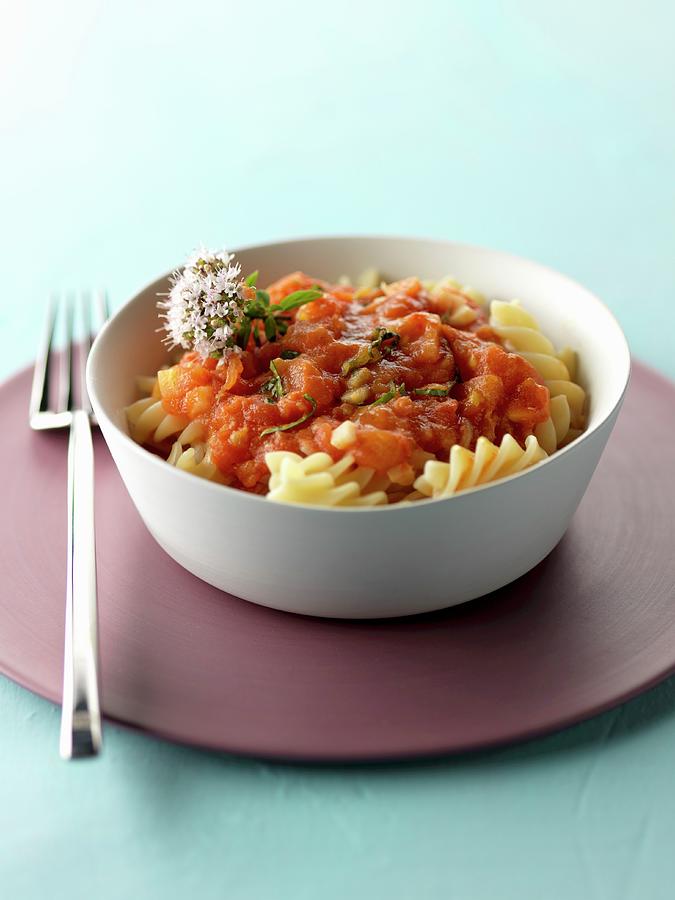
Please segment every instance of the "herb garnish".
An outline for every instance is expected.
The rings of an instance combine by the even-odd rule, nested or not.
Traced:
[[[316,284],[312,289],[298,290],[288,295],[278,304],[273,304],[273,307],[278,307],[283,311],[288,311],[295,308],[317,299],[324,293]]]
[[[280,352],[280,357],[285,360],[291,360],[297,358],[300,354],[300,352],[295,350],[289,349],[285,349]]]
[[[249,286],[255,286],[260,272],[256,270],[248,276],[245,280],[245,284]]]
[[[373,333],[370,345],[361,347],[355,356],[346,361],[342,367],[342,375],[347,376],[355,369],[362,367],[371,362],[377,362],[383,358],[390,355],[400,342],[400,334],[379,326]]]
[[[268,402],[272,403],[280,399],[284,395],[283,384],[280,375],[276,367],[274,359],[268,364],[273,376],[273,377],[262,385],[261,391],[270,395]]]
[[[374,333],[375,336],[371,343],[371,347],[380,351],[383,356],[389,356],[398,346],[400,342],[400,336],[397,332],[390,331],[382,327],[378,327]]]
[[[263,430],[260,434],[260,438],[276,432],[287,431],[302,424],[310,418],[314,413],[317,407],[317,403],[311,395],[306,393],[302,396],[311,404],[311,409],[300,418],[292,422],[277,426],[273,426]]]
[[[370,407],[386,403],[398,396],[403,396],[407,395],[407,390],[405,384],[402,383],[398,385],[395,385],[388,391],[379,396],[377,399],[368,405]]]
[[[236,342],[239,347],[246,349],[252,330],[255,342],[257,346],[261,345],[259,329],[252,324],[256,321],[262,322],[266,338],[270,342],[276,341],[278,335],[284,336],[292,319],[284,313],[320,298],[324,292],[319,289],[312,288],[293,292],[277,304],[271,304],[269,293],[261,289],[256,289],[255,298],[247,302],[243,310],[243,317],[236,334]],[[257,276],[257,272],[251,275],[247,281]]]
[[[416,389],[414,391],[415,395],[440,397],[445,397],[449,395],[450,391],[456,382],[454,380],[443,387],[443,385],[434,385]]]

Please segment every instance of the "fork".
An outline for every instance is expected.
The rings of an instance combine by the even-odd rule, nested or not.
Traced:
[[[68,460],[68,534],[63,686],[60,740],[60,755],[65,759],[96,756],[100,751],[102,738],[99,693],[99,671],[94,518],[94,463],[91,427],[95,422],[86,389],[84,367],[93,337],[91,321],[92,304],[91,295],[82,293],[79,304],[84,335],[80,352],[76,354],[75,336],[75,305],[71,296],[63,303],[51,298],[34,370],[29,411],[30,427],[35,430],[69,429]],[[60,356],[55,391],[51,376],[56,328],[60,305],[63,307],[65,346]],[[102,323],[108,318],[108,305],[105,293],[97,292],[94,299]],[[76,382],[74,376],[76,355],[78,359],[79,375]]]

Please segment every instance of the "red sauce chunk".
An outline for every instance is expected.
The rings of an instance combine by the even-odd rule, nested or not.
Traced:
[[[459,329],[448,324],[453,297],[437,298],[414,277],[373,291],[328,284],[296,271],[267,288],[273,304],[291,293],[320,284],[323,296],[290,312],[287,334],[270,343],[259,328],[257,343],[252,333],[246,350],[218,359],[202,359],[192,352],[185,353],[179,363],[162,374],[160,389],[165,410],[205,423],[212,462],[238,487],[259,493],[266,493],[269,474],[263,456],[271,450],[288,450],[304,455],[323,450],[337,460],[346,452],[331,445],[332,430],[348,419],[357,427],[356,444],[348,449],[358,464],[383,472],[400,465],[420,468],[418,460],[432,455],[445,462],[454,443],[473,449],[480,435],[498,443],[506,433],[522,443],[549,414],[549,393],[533,367],[524,358],[506,351],[488,326],[483,308],[457,290],[455,300],[475,310],[473,322]]]

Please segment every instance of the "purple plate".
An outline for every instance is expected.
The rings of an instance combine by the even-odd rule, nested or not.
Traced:
[[[571,724],[623,701],[675,671],[675,479],[671,476],[675,435],[675,385],[637,364],[624,409],[592,484],[565,538],[543,563],[512,585],[462,607],[410,619],[347,622],[299,617],[252,605],[218,591],[181,569],[154,542],[134,510],[101,438],[96,441],[98,566],[104,713],[110,718],[173,740],[232,752],[306,760],[376,760],[465,751],[535,736]],[[5,476],[3,514],[0,521],[0,672],[55,702],[61,693],[66,537],[66,435],[31,433],[26,422],[31,373],[23,372],[0,387],[0,413],[4,424],[0,460]]]

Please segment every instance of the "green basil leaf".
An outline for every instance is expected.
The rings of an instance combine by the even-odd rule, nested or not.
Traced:
[[[400,342],[400,334],[381,327],[375,330],[372,340],[371,347],[380,351],[383,356],[388,356],[397,348]]]
[[[422,388],[414,389],[414,394],[421,396],[446,397],[448,396],[452,388],[456,382],[454,380],[446,385],[429,386]]]
[[[400,341],[400,334],[381,327],[375,330],[371,336],[371,342],[369,346],[363,345],[356,354],[342,365],[342,375],[347,376],[353,370],[369,364],[371,362],[379,362],[383,356],[389,356],[398,345]]]
[[[416,395],[423,396],[440,397],[444,397],[448,396],[449,392],[449,388],[433,388],[425,388],[415,389],[414,392]]]
[[[395,386],[385,393],[381,395],[374,401],[367,405],[370,407],[386,403],[398,396],[403,396],[407,394],[406,385],[402,383]]]
[[[273,377],[262,385],[261,392],[270,394],[270,395],[273,400],[279,400],[284,394],[283,384],[279,373],[276,367],[274,359],[270,363],[270,367]]]
[[[302,396],[311,404],[311,410],[298,419],[292,422],[277,426],[273,426],[263,430],[260,434],[261,437],[280,431],[287,431],[302,424],[310,418],[314,413],[317,407],[317,403],[311,395],[306,393]]]
[[[244,317],[236,337],[236,343],[241,349],[246,350],[248,345],[252,327],[252,323],[251,319]]]
[[[306,304],[315,300],[322,296],[322,290],[310,289],[295,291],[287,296],[278,304],[278,308],[283,311],[288,311]]]
[[[264,323],[264,328],[266,336],[268,341],[272,342],[276,340],[277,331],[277,327],[276,322],[274,316],[270,315],[265,318]]]

